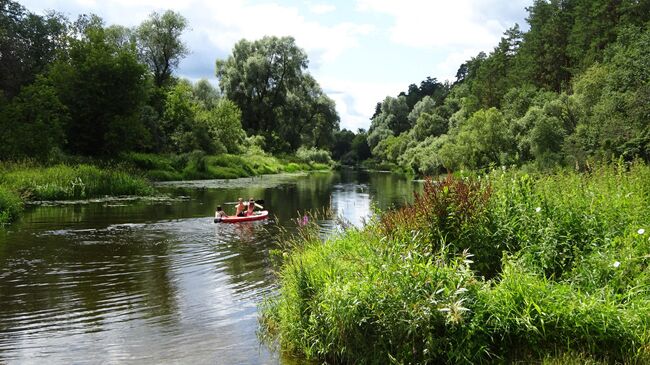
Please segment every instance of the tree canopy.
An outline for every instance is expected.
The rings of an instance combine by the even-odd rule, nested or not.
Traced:
[[[314,78],[306,72],[308,64],[307,54],[295,44],[293,37],[266,37],[255,41],[241,40],[234,46],[232,54],[226,60],[216,60],[216,73],[225,96],[237,104],[242,112],[242,125],[249,135],[264,135],[267,148],[272,151],[283,152],[296,150],[301,145],[320,147],[329,146],[332,140],[332,133],[338,129],[339,118],[334,106],[334,102],[326,96]]]

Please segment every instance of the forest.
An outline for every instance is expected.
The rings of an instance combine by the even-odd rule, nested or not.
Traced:
[[[506,31],[498,44],[488,53],[482,52],[460,65],[454,81],[441,82],[429,77],[396,96],[388,96],[377,104],[369,129],[355,134],[346,130],[337,133],[332,153],[349,164],[368,158],[368,166],[377,166],[423,176],[463,170],[477,170],[500,166],[515,166],[545,170],[560,166],[568,166],[583,171],[597,161],[650,159],[650,28],[650,2],[629,0],[536,0],[527,9],[527,32],[516,24]],[[353,140],[366,137],[371,156],[353,148]]]
[[[267,37],[254,41],[240,40],[227,59],[215,62],[220,88],[205,80],[193,82],[175,76],[179,64],[190,51],[180,38],[190,25],[181,14],[170,11],[152,14],[137,27],[129,28],[118,25],[107,25],[97,15],[82,15],[74,21],[54,11],[41,15],[34,14],[15,1],[2,0],[0,24],[5,31],[0,39],[1,64],[0,77],[0,128],[1,132],[0,159],[5,160],[36,159],[45,161],[61,154],[107,158],[130,152],[165,153],[183,153],[201,151],[207,154],[241,153],[252,147],[258,147],[267,152],[293,154],[300,148],[329,150],[339,122],[334,102],[324,94],[318,83],[308,72],[308,56],[291,37]]]

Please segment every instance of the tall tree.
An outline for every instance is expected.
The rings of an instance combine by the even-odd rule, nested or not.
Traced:
[[[88,22],[84,21],[81,38],[71,40],[68,60],[55,63],[48,74],[56,87],[60,98],[70,111],[71,119],[67,126],[67,145],[70,152],[86,155],[112,155],[124,150],[139,147],[148,142],[149,136],[140,119],[140,112],[146,100],[145,76],[146,67],[138,62],[135,46],[121,46],[113,42],[102,25],[101,18],[91,17]]]
[[[182,42],[181,37],[183,32],[187,27],[187,20],[180,14],[169,10],[162,14],[154,12],[150,15],[149,19],[145,21],[138,27],[136,31],[141,58],[149,67],[153,74],[154,82],[157,87],[165,86],[170,80],[173,70],[178,67],[179,63],[189,52],[187,46]]]
[[[41,16],[31,13],[18,3],[10,0],[0,0],[0,91],[4,93],[6,97],[11,98],[19,93],[21,87],[34,81],[37,75],[45,70],[46,66],[55,60],[59,51],[65,48],[68,23],[64,17],[56,13],[50,13],[45,16]]]
[[[242,126],[250,135],[259,134],[265,137],[267,149],[278,151],[293,151],[302,144],[321,145],[324,137],[331,142],[331,132],[338,128],[338,116],[335,111],[333,102],[324,94],[316,81],[306,72],[308,61],[306,53],[296,45],[292,37],[266,37],[252,42],[243,39],[235,45],[231,56],[224,60],[216,60],[216,74],[220,81],[220,86],[227,97],[238,105],[242,112]],[[319,129],[325,131],[325,135],[309,133]],[[313,137],[307,138],[309,134]]]

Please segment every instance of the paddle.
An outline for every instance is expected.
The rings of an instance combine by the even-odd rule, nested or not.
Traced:
[[[265,200],[261,199],[257,200],[255,200],[255,203],[261,205],[265,204]],[[231,205],[236,205],[240,202],[227,202],[223,204],[229,204],[227,205],[233,204]],[[247,201],[243,201],[244,204],[246,204],[249,202]]]

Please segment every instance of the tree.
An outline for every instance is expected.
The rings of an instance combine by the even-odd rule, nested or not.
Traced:
[[[341,160],[341,158],[352,150],[352,143],[355,137],[355,133],[346,129],[334,133],[334,141],[331,150],[332,158],[337,161]]]
[[[462,167],[473,168],[483,168],[493,163],[504,164],[510,163],[514,156],[514,141],[509,132],[508,124],[501,112],[494,108],[482,109],[473,114],[459,129],[457,134],[451,138],[449,142],[442,146],[440,152],[447,168],[454,169]]]
[[[64,127],[69,119],[67,108],[59,101],[55,90],[45,78],[39,78],[34,84],[23,87],[19,95],[15,97],[9,105],[5,105],[0,108],[0,155],[2,159],[17,159],[27,157],[45,158],[55,148],[61,148],[65,140]]]
[[[181,35],[187,27],[187,20],[180,14],[169,10],[162,14],[154,12],[150,15],[149,19],[145,21],[137,28],[136,32],[139,48],[140,56],[143,62],[147,64],[153,74],[155,86],[159,88],[167,85],[171,77],[173,70],[178,67],[180,61],[189,53],[188,49],[181,39]]]
[[[121,151],[144,147],[149,141],[150,137],[140,118],[140,112],[147,98],[145,79],[146,67],[138,62],[136,51],[133,45],[122,47],[111,41],[102,25],[101,19],[94,17],[84,25],[80,39],[72,39],[69,51],[69,60],[55,62],[48,76],[56,88],[60,99],[69,110],[71,119],[66,127],[67,147],[70,152],[86,155],[115,155]]]
[[[8,0],[0,0],[0,90],[9,100],[20,92],[21,87],[33,82],[38,74],[44,72],[47,66],[57,59],[58,52],[66,47],[66,36],[68,28],[68,21],[62,15],[52,12],[43,17],[30,13],[18,3]]]
[[[338,116],[335,111],[334,102],[325,95],[316,81],[306,72],[308,61],[306,53],[296,45],[292,37],[266,37],[252,42],[243,39],[235,45],[231,56],[224,60],[216,60],[216,74],[220,82],[220,87],[228,98],[236,103],[242,111],[242,125],[249,135],[259,134],[265,137],[267,149],[278,152],[294,151],[303,144],[329,148],[332,132],[338,128]]]
[[[205,79],[200,79],[193,87],[193,92],[194,98],[198,100],[202,105],[205,109],[211,109],[216,106],[220,98],[220,95],[217,89],[211,85],[209,81]]]
[[[216,145],[222,145],[228,153],[237,153],[241,152],[243,143],[246,136],[241,126],[241,112],[235,103],[227,99],[220,99],[213,108],[206,109],[199,114],[199,121],[203,121],[207,124],[210,135]]]

